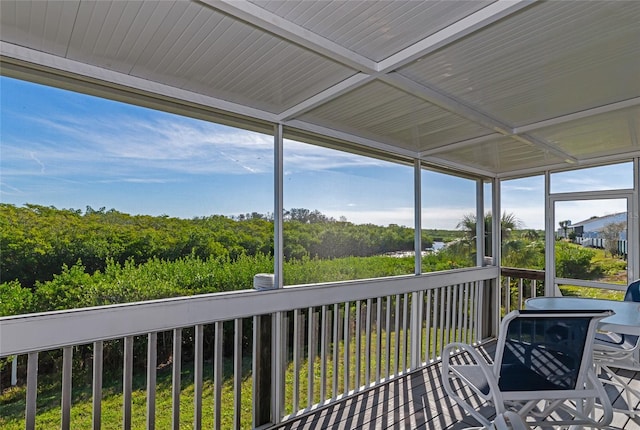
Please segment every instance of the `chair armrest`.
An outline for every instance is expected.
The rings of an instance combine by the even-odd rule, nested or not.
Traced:
[[[497,379],[493,371],[493,364],[488,362],[475,348],[467,344],[458,342],[454,342],[445,346],[442,353],[442,362],[443,368],[442,372],[445,391],[449,389],[453,392],[449,379],[449,374],[454,374],[465,381],[468,387],[472,389],[480,396],[486,400],[492,400],[498,413],[503,412],[502,408],[503,402],[502,396],[499,389]],[[471,357],[473,364],[456,365],[451,363],[451,358],[455,356],[465,353]],[[477,380],[481,380],[487,387],[478,386]],[[473,377],[478,375],[478,379]]]

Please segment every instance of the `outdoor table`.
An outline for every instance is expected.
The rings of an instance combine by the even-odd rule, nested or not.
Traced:
[[[599,321],[598,327],[600,330],[640,336],[640,303],[636,302],[586,298],[570,297],[537,297],[526,300],[525,305],[525,309],[542,310],[611,310],[616,313]]]

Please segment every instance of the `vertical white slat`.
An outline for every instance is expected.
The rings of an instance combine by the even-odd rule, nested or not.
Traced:
[[[131,429],[132,411],[132,390],[133,368],[133,344],[134,340],[133,336],[128,336],[124,338],[124,352],[123,375],[123,429],[127,430]]]
[[[214,404],[214,430],[221,430],[222,391],[223,375],[223,322],[219,321],[214,323],[214,355],[213,366],[214,376],[213,374],[214,382],[214,396],[213,400]]]
[[[440,297],[440,301],[439,305],[440,309],[439,316],[440,317],[439,324],[439,334],[438,351],[440,352],[439,356],[440,356],[445,344],[446,327],[445,322],[447,314],[446,303],[447,297],[447,293],[446,288],[440,288],[441,292]]]
[[[356,300],[355,331],[355,381],[354,385],[356,390],[359,390],[361,386],[361,367],[362,363],[361,344],[362,335],[361,318],[361,300]]]
[[[27,370],[26,408],[25,413],[25,430],[35,430],[36,414],[37,389],[38,367],[38,352],[32,352],[28,353]]]
[[[181,387],[182,347],[181,349],[182,341],[182,328],[177,328],[173,330],[173,349],[172,356],[173,360],[172,367],[172,430],[180,430],[180,399]]]
[[[426,290],[426,303],[424,315],[424,323],[426,328],[425,337],[425,344],[424,353],[425,361],[428,362],[430,361],[431,337],[432,326],[432,322],[431,318],[432,314],[432,301],[431,303],[432,290]]]
[[[71,406],[72,384],[72,373],[73,351],[73,347],[71,346],[63,347],[62,383],[61,416],[61,430],[68,430],[70,427]]]
[[[11,374],[11,378],[10,382],[11,386],[16,386],[17,384],[17,374],[18,360],[18,356],[16,355],[12,357]]]
[[[343,380],[344,382],[343,391],[346,395],[350,390],[350,303],[345,301],[344,306],[343,339]]]
[[[386,305],[385,313],[386,311],[385,326],[386,339],[385,350],[385,376],[388,380],[390,376],[390,372],[391,344],[391,330],[390,332],[391,324],[391,296],[387,296],[385,301]]]
[[[440,328],[438,324],[439,319],[439,315],[441,311],[439,306],[439,302],[440,288],[436,288],[438,289],[433,290],[433,314],[431,322],[433,329],[433,342],[432,357],[432,361],[436,360],[438,354],[437,353],[439,346],[438,341]]]
[[[466,289],[466,283],[458,284],[456,291],[458,297],[457,304],[457,316],[455,328],[456,334],[454,341],[462,342],[463,333],[462,328],[464,325],[463,313],[464,309],[464,292]]]
[[[534,298],[537,296],[537,280],[531,280],[531,297]]]
[[[511,277],[507,275],[506,279],[505,296],[505,314],[509,313],[511,310],[511,298],[510,289]]]
[[[524,285],[524,280],[523,278],[519,278],[518,285],[518,310],[523,308],[523,303]]]
[[[475,342],[479,341],[483,334],[479,331],[482,329],[480,322],[480,318],[482,318],[482,309],[480,306],[480,286],[478,282],[473,282],[473,292],[475,299],[473,302],[473,329],[474,336],[473,341]]]
[[[382,315],[381,317],[382,308],[381,304],[382,298],[378,297],[376,300],[376,352],[375,381],[378,382],[381,380],[381,361],[382,355],[381,351],[382,347],[382,329],[381,325]]]
[[[327,346],[328,328],[327,326],[329,322],[327,314],[331,312],[327,310],[327,305],[323,305],[321,312],[321,349],[320,358],[321,362],[320,395],[320,402],[324,402],[326,399],[327,367]]]
[[[454,312],[454,305],[452,297],[452,286],[448,285],[446,288],[446,298],[444,306],[444,309],[446,313],[445,320],[445,328],[442,347],[443,347],[450,342],[452,326],[452,316]]]
[[[317,314],[311,306],[308,310],[308,384],[308,388],[307,403],[308,407],[312,406],[315,402],[314,388],[315,374],[315,361],[317,353]]]
[[[403,361],[403,365],[402,372],[405,373],[409,366],[408,357],[408,341],[409,343],[408,334],[408,319],[409,315],[408,302],[408,292],[403,295],[403,321],[402,325],[403,335],[402,351]]]
[[[469,324],[469,309],[470,311],[469,291],[471,288],[471,284],[466,282],[464,287],[463,310],[463,320],[464,318],[463,327],[463,335],[461,338],[461,342],[470,343],[468,330]]]
[[[457,324],[458,302],[457,291],[461,284],[456,284],[451,286],[451,299],[449,303],[450,309],[450,330],[447,343],[454,341],[457,334]]]
[[[371,335],[372,299],[367,299],[366,309],[365,342],[365,386],[369,386],[371,382]]]
[[[204,325],[196,325],[194,329],[195,330],[194,361],[194,417],[193,430],[202,430],[202,407],[203,385],[203,352],[204,330]]]
[[[242,369],[242,319],[238,318],[234,320],[234,372],[233,395],[233,429],[241,429],[241,408],[242,404],[241,399]]]
[[[103,341],[96,341],[93,345],[93,367],[92,400],[92,426],[93,430],[100,430],[102,426],[101,425],[102,408],[101,407],[102,398],[103,364]]]
[[[340,318],[339,305],[334,303],[333,320],[333,330],[332,343],[333,347],[332,351],[333,355],[332,362],[333,360],[332,379],[332,398],[336,398],[338,394],[338,383],[339,361],[339,324]]]
[[[251,372],[253,389],[252,394],[252,428],[255,428],[259,426],[258,421],[259,421],[257,413],[259,409],[255,406],[259,403],[258,383],[258,377],[260,362],[259,364],[261,352],[260,350],[261,346],[261,336],[260,332],[261,318],[260,316],[254,315],[252,319],[253,334],[252,357],[252,368]]]
[[[423,291],[419,291],[411,293],[410,331],[411,339],[411,360],[410,367],[412,370],[417,368],[422,364],[422,318],[424,294]]]
[[[400,352],[400,341],[401,343],[400,336],[400,295],[395,295],[395,322],[394,331],[395,335],[394,362],[394,375],[398,375],[399,362]]]
[[[299,378],[300,370],[300,347],[299,343],[300,323],[300,310],[295,308],[293,318],[293,384],[292,403],[293,401],[292,409],[295,414],[299,409],[299,394],[300,382]]]
[[[288,317],[286,312],[276,312],[272,321],[272,394],[272,418],[275,423],[279,423],[284,415],[285,387],[285,378],[287,362]]]
[[[147,401],[146,424],[147,430],[155,430],[156,395],[157,371],[157,332],[152,332],[147,335],[147,382]]]

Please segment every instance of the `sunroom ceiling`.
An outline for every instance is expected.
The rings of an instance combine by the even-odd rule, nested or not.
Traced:
[[[149,100],[169,101],[204,113],[210,112],[244,120],[276,123],[408,157],[417,157],[441,165],[494,176],[502,176],[640,157],[640,1],[415,1],[297,0],[275,1],[249,0],[155,1],[0,1],[0,50],[3,74],[106,96],[152,106]]]

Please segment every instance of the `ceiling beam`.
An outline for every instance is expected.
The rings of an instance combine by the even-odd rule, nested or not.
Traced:
[[[519,134],[538,130],[547,127],[563,124],[572,121],[593,117],[599,115],[613,112],[624,109],[636,107],[640,106],[640,97],[636,97],[630,99],[581,111],[574,113],[561,116],[525,125],[514,128],[514,133]]]
[[[363,73],[358,73],[339,83],[313,96],[281,113],[279,116],[279,121],[286,121],[303,114],[325,103],[374,80],[375,78],[371,75]]]
[[[425,56],[434,51],[452,43],[478,30],[488,26],[501,19],[517,12],[533,4],[536,0],[499,0],[427,37],[406,48],[378,63],[378,71],[382,73],[387,73]]]
[[[99,93],[101,97],[109,98],[108,88],[114,88],[113,97],[121,90],[134,94],[149,95],[170,100],[176,100],[247,118],[252,118],[273,123],[277,122],[277,117],[272,113],[167,85],[99,67],[0,41],[0,63],[2,63],[3,74],[7,74],[8,65],[13,65],[16,69],[23,69],[25,76],[29,75],[29,70],[33,71],[31,79],[41,80],[46,78],[41,77],[38,72],[43,70],[45,75],[52,75],[49,85],[54,85],[54,80],[59,87],[95,95]]]
[[[577,162],[576,158],[561,150],[540,138],[535,138],[525,134],[518,134],[514,132],[511,126],[475,108],[469,106],[451,96],[442,93],[436,90],[411,80],[396,72],[394,72],[377,77],[386,83],[444,109],[470,121],[474,122],[500,134],[525,143],[538,147],[543,150],[550,152],[568,162],[573,163]],[[446,150],[448,146],[443,146],[442,149]]]
[[[378,70],[376,62],[289,21],[262,8],[246,0],[198,0],[198,2],[250,25],[275,35],[297,45],[345,65],[365,73],[374,73]]]

